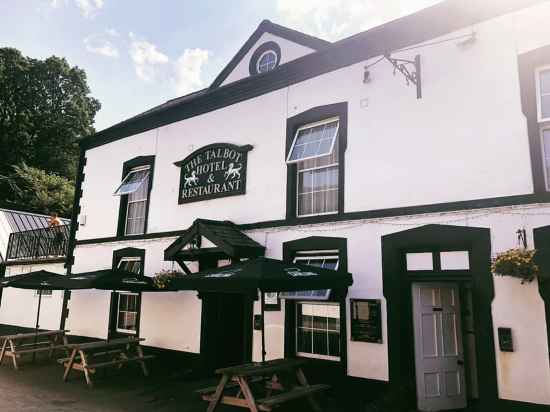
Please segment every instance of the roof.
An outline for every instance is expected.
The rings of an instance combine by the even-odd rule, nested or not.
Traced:
[[[321,50],[332,44],[328,41],[273,23],[268,20],[263,20],[258,27],[221,72],[215,79],[209,88],[215,88],[221,85],[228,76],[251,48],[255,45],[258,40],[263,34],[267,32],[314,50]]]
[[[40,229],[48,227],[49,216],[45,215],[26,212],[6,209],[0,209],[4,213],[11,228],[12,232],[20,232],[30,230]],[[70,219],[59,219],[66,225],[70,224]]]
[[[487,2],[481,2],[477,0],[447,0],[410,15],[389,22],[331,44],[325,47],[280,66],[264,74],[249,77],[218,87],[212,87],[173,100],[81,140],[81,144],[84,149],[92,148],[139,133],[215,110],[274,91],[335,70],[444,35],[471,25],[540,3],[546,0],[503,0]],[[273,27],[283,27],[270,23]]]
[[[216,245],[216,249],[231,257],[250,257],[263,255],[266,248],[239,230],[235,224],[229,221],[216,221],[212,220],[196,219],[192,225],[187,229],[185,233],[173,242],[165,251],[165,260],[172,260],[181,252],[183,248],[192,241],[203,236]]]

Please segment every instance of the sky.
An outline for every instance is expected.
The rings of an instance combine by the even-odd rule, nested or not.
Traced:
[[[85,70],[92,95],[100,101],[102,106],[96,117],[95,128],[101,130],[170,99],[207,87],[264,19],[331,41],[335,41],[439,2],[438,0],[188,0],[0,0],[0,47],[15,47],[27,56],[42,59],[52,55],[66,58],[70,65],[77,66]]]

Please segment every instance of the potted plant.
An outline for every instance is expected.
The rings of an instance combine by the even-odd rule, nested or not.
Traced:
[[[492,270],[495,275],[502,276],[509,276],[521,279],[521,283],[529,282],[533,281],[535,277],[540,276],[540,271],[539,266],[535,261],[536,250],[523,248],[514,248],[498,254],[492,264]]]
[[[174,270],[168,270],[164,269],[154,275],[153,282],[156,288],[161,289],[166,289],[169,285],[172,279],[183,274],[182,272]]]

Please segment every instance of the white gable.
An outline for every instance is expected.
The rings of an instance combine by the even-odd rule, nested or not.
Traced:
[[[279,65],[281,65],[310,53],[315,52],[315,50],[267,32],[264,32],[250,50],[245,55],[227,77],[221,84],[222,86],[235,81],[251,76],[249,69],[250,61],[255,51],[265,43],[271,41],[277,43],[281,50],[281,57]]]

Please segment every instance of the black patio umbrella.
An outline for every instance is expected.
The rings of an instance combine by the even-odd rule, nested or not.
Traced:
[[[12,287],[16,288],[37,290],[39,296],[35,327],[35,332],[37,332],[39,328],[39,323],[41,307],[42,295],[42,290],[64,290],[65,288],[55,284],[67,276],[43,270],[39,270],[23,274],[11,276],[3,279],[0,282],[0,287]],[[33,361],[35,358],[35,353],[33,353]]]
[[[354,282],[350,273],[301,264],[289,264],[279,260],[262,257],[258,257],[243,262],[177,277],[170,282],[170,288],[177,290],[194,290],[206,292],[230,292],[255,291],[260,290],[261,304],[262,362],[265,362],[265,335],[264,314],[265,310],[264,293],[269,292],[312,290],[347,288]]]
[[[150,277],[119,269],[103,269],[90,272],[86,272],[69,275],[55,281],[55,285],[61,288],[68,289],[85,289],[122,290],[132,292],[145,292],[162,291],[165,289],[159,289],[155,286],[152,278]]]

